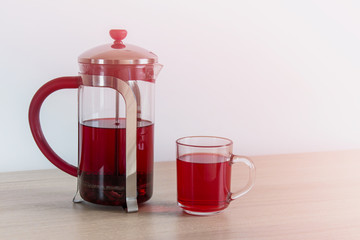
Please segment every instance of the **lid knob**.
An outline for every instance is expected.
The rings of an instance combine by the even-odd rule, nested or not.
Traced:
[[[122,41],[127,35],[127,31],[123,29],[113,29],[109,31],[110,35],[114,40],[114,42],[112,46],[112,48],[119,49],[121,49],[125,47],[125,46],[122,42]]]
[[[115,40],[114,43],[114,44],[118,43],[122,43],[122,41],[127,35],[127,31],[123,29],[113,29],[109,31],[111,38]]]

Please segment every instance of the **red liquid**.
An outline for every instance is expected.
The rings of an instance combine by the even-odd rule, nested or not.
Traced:
[[[115,119],[109,118],[104,119],[86,120],[83,124],[79,124],[79,171],[78,175],[79,179],[79,188],[80,194],[84,200],[98,204],[109,205],[124,206],[126,202],[125,191],[126,167],[125,163],[126,149],[126,136],[125,119],[120,119],[119,123],[115,125]],[[137,198],[139,203],[144,202],[151,198],[153,189],[152,183],[153,181],[153,123],[146,121],[138,120],[137,137]]]
[[[198,212],[213,212],[223,210],[229,205],[230,199],[230,190],[231,168],[230,161],[226,161],[226,157],[216,154],[198,153],[182,155],[177,161],[177,177],[178,201],[181,207],[186,210]]]

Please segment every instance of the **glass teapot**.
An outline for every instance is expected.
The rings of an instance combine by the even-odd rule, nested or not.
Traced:
[[[85,200],[92,203],[105,205],[122,206],[129,212],[138,212],[138,204],[151,199],[153,188],[153,158],[154,136],[154,91],[155,79],[162,67],[159,63],[155,54],[139,47],[121,42],[127,35],[126,30],[110,30],[110,35],[115,42],[96,47],[81,54],[78,59],[80,70],[79,76],[57,78],[48,82],[37,91],[31,102],[29,110],[29,121],[32,134],[38,147],[51,163],[63,171],[78,178],[78,188],[73,202]],[[71,165],[58,156],[51,148],[44,137],[39,120],[40,108],[46,97],[55,91],[69,88],[78,88],[78,167]]]

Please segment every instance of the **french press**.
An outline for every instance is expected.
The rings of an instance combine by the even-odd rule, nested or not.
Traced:
[[[122,206],[129,212],[137,212],[138,204],[151,199],[153,188],[153,160],[154,138],[154,91],[155,79],[162,67],[158,62],[158,57],[154,53],[139,47],[121,42],[127,35],[127,30],[110,30],[110,36],[114,39],[113,43],[98,46],[81,54],[78,59],[80,69],[79,76],[57,78],[48,82],[37,91],[31,102],[29,110],[29,121],[32,134],[38,147],[51,163],[63,171],[78,178],[78,189],[73,201],[80,199],[93,203],[105,205]],[[45,98],[55,91],[70,88],[78,88],[78,167],[71,165],[57,155],[51,148],[44,137],[39,120],[40,108]]]

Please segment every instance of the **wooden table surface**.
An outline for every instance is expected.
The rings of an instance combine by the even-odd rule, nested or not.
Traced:
[[[257,169],[256,185],[248,194],[232,202],[227,210],[217,215],[202,217],[187,215],[176,205],[176,171],[175,162],[163,162],[155,164],[155,185],[153,198],[141,207],[138,213],[127,214],[120,208],[98,206],[84,203],[73,205],[72,200],[76,187],[76,179],[58,170],[45,170],[4,173],[0,173],[0,239],[123,239],[266,239],[312,239],[360,239],[360,150],[283,155],[259,156],[252,158]],[[246,168],[234,165],[233,170],[233,188],[246,178]]]

